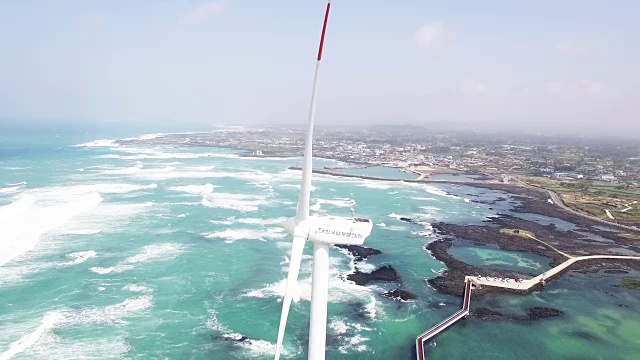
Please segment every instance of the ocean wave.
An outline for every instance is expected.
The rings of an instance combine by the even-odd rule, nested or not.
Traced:
[[[366,179],[364,179],[362,183],[357,185],[357,186],[364,187],[372,189],[388,189],[392,187],[392,185],[387,182],[379,181],[374,181]]]
[[[331,334],[339,336],[341,343],[338,347],[339,353],[346,354],[356,352],[364,352],[369,350],[368,346],[365,343],[371,339],[361,334],[366,331],[370,331],[374,330],[359,323],[349,321],[346,317],[336,317],[331,319],[328,325],[328,329]]]
[[[239,218],[237,219],[233,218],[229,218],[229,220],[235,221],[239,223],[245,224],[264,225],[283,225],[284,223],[287,219],[286,217],[282,217],[278,218]]]
[[[342,274],[344,271],[345,259],[338,257],[331,257],[330,260],[328,301],[335,303],[343,303],[355,300],[361,301],[370,300],[373,293],[372,288],[358,285],[354,283],[342,280]],[[310,301],[311,297],[311,282],[312,256],[303,257],[301,265],[300,272],[296,294],[301,300]],[[269,298],[271,297],[281,299],[284,295],[286,284],[286,278],[260,288],[247,291],[241,296],[261,298]]]
[[[23,186],[27,185],[27,182],[23,181],[22,182],[12,183],[8,183],[5,185],[10,186]]]
[[[159,244],[155,244],[144,246],[141,251],[141,252],[133,256],[127,258],[121,262],[111,267],[92,267],[88,270],[101,275],[112,273],[119,273],[133,269],[137,264],[152,261],[171,259],[176,257],[183,252],[183,247],[181,244],[167,243],[163,243]]]
[[[259,210],[259,206],[271,205],[271,202],[267,200],[265,196],[251,195],[228,193],[214,193],[205,194],[202,199],[202,205],[211,208],[220,208],[233,210],[237,210],[243,212],[251,212]]]
[[[189,185],[169,187],[168,189],[172,191],[184,192],[188,194],[195,195],[202,195],[210,193],[214,191],[215,186],[209,183],[202,185]]]
[[[152,292],[152,289],[142,285],[130,284],[128,284],[123,287],[123,290],[133,292]]]
[[[356,204],[355,200],[350,198],[335,198],[330,200],[328,199],[314,199],[314,204],[309,209],[317,212],[321,210],[322,205],[330,205],[335,207],[346,208],[355,206]]]
[[[61,265],[65,265],[63,266],[74,265],[79,264],[84,262],[90,258],[94,257],[98,254],[93,250],[88,250],[90,251],[75,252],[67,255],[68,258],[73,259],[72,261],[66,262]]]
[[[204,234],[205,237],[213,239],[218,238],[226,239],[224,243],[232,243],[238,240],[257,240],[266,241],[267,238],[274,239],[283,238],[287,236],[284,229],[280,228],[268,228],[264,230],[242,229],[231,229],[210,233]]]
[[[429,193],[435,195],[450,198],[460,198],[456,196],[448,193],[434,186],[421,184],[421,188],[422,188]]]
[[[11,204],[0,207],[0,263],[0,267],[16,257],[33,249],[43,234],[63,225],[71,219],[98,206],[103,200],[99,193],[94,192],[85,195],[73,197],[69,201],[59,204],[44,206],[37,204],[39,199],[31,195],[23,195]]]
[[[117,151],[126,153],[132,155],[112,154],[97,155],[96,158],[107,159],[132,160],[142,160],[149,159],[156,160],[179,159],[219,158],[239,158],[239,156],[235,154],[205,153],[195,153],[173,152],[165,152],[152,149],[131,148],[123,147],[111,149]]]
[[[12,194],[20,191],[24,189],[24,187],[22,186],[9,186],[11,187],[0,188],[0,194]]]
[[[80,144],[74,145],[74,147],[117,147],[121,145],[116,142],[116,140],[110,139],[98,139],[100,140],[95,140],[88,142]]]
[[[299,185],[301,184],[282,184],[279,186],[287,188],[293,188],[299,190],[301,186]],[[318,189],[317,188],[317,187],[312,185],[311,186],[310,188],[312,192]]]
[[[56,201],[64,201],[70,197],[85,195],[90,193],[109,194],[124,194],[147,189],[155,189],[158,185],[154,183],[145,185],[139,184],[117,183],[99,183],[95,184],[90,184],[63,186],[55,186],[32,189],[28,190],[26,194],[36,196],[41,201],[53,200]]]
[[[427,197],[411,197],[411,199],[419,201],[436,201],[436,199],[435,198]]]
[[[157,139],[155,138],[162,137],[168,135],[172,135],[169,133],[152,133],[150,134],[145,134],[138,137],[128,138],[124,138],[121,140],[126,141],[131,141],[148,140]],[[190,133],[179,133],[182,134],[192,134]]]
[[[218,320],[216,311],[209,308],[209,318],[205,325],[207,328],[216,332],[220,333],[220,338],[230,342],[235,346],[242,349],[245,353],[243,357],[255,357],[262,358],[272,356],[275,352],[276,348],[276,344],[265,340],[257,339],[253,339],[246,337],[241,334],[234,332],[225,326]],[[294,355],[285,347],[282,353],[283,357],[289,357]],[[296,353],[300,353],[301,349],[298,349]]]
[[[115,271],[115,267],[107,267],[109,268],[101,267],[90,267],[89,270],[93,272],[101,275],[110,273],[114,271]]]
[[[0,353],[0,360],[7,360],[21,353],[36,343],[41,337],[58,323],[64,319],[64,316],[55,312],[45,314],[40,324],[33,332],[25,335],[18,340],[12,343],[7,351]]]
[[[121,264],[135,264],[152,260],[168,258],[173,258],[182,253],[183,251],[183,246],[179,244],[169,243],[164,243],[162,244],[155,244],[144,246],[139,254],[125,259]]]
[[[150,294],[135,298],[129,298],[120,303],[103,307],[84,308],[79,310],[75,309],[62,309],[45,313],[40,323],[33,331],[26,334],[16,341],[11,344],[8,350],[0,354],[0,360],[7,360],[29,349],[41,340],[46,339],[52,329],[62,327],[72,326],[78,324],[107,324],[126,325],[124,318],[149,308],[152,304]],[[44,346],[39,349],[34,349],[35,354],[43,352],[51,359],[51,346]],[[70,349],[66,348],[64,353],[67,359],[71,354]]]

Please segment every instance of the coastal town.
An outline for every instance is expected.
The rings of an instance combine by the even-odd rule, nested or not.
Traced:
[[[401,168],[420,168],[427,172],[474,172],[497,176],[543,176],[560,179],[580,179],[600,181],[616,184],[627,184],[633,187],[640,187],[640,143],[631,139],[592,139],[537,135],[523,135],[465,132],[446,132],[430,133],[427,128],[417,127],[382,127],[360,128],[320,128],[316,130],[313,156],[339,160],[360,165],[385,165]],[[252,128],[233,127],[205,133],[173,134],[143,140],[144,142],[169,144],[173,143],[243,149],[251,156],[280,157],[301,156],[304,143],[304,128],[278,127]],[[131,138],[131,142],[139,141]]]
[[[575,211],[607,221],[634,226],[640,225],[640,142],[622,138],[590,138],[551,136],[540,134],[509,134],[486,132],[431,131],[426,127],[410,125],[402,126],[379,126],[364,128],[320,128],[315,131],[314,156],[343,162],[326,170],[378,166],[388,166],[415,173],[417,178],[423,180],[436,179],[441,173],[460,177],[461,181],[477,181],[526,184],[553,192],[552,200]],[[301,157],[304,144],[304,128],[271,126],[259,128],[239,127],[220,128],[210,132],[160,135],[152,138],[120,140],[124,143],[142,143],[162,145],[201,146],[238,149],[243,156],[266,157]]]

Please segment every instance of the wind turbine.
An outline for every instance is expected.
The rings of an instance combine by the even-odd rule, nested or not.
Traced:
[[[325,15],[317,59],[311,101],[307,133],[305,144],[301,184],[297,208],[296,217],[286,220],[285,227],[293,236],[289,267],[276,346],[275,360],[279,359],[281,353],[285,330],[292,299],[296,287],[302,255],[306,240],[314,242],[312,277],[311,312],[310,319],[308,359],[321,360],[325,357],[329,262],[329,245],[334,244],[360,245],[371,232],[373,224],[369,219],[350,217],[318,216],[310,216],[309,210],[312,170],[312,145],[318,83],[318,77],[331,1],[328,0]]]

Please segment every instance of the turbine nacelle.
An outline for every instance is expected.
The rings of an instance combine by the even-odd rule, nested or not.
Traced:
[[[348,245],[362,245],[373,229],[373,224],[370,219],[354,217],[343,217],[315,215],[310,216],[308,220],[299,222],[294,218],[288,218],[283,227],[294,236],[304,237],[308,240],[316,243]]]
[[[348,245],[362,245],[364,241],[371,233],[373,225],[370,219],[353,217],[319,216],[311,216],[309,220],[309,235],[308,240],[318,243]]]

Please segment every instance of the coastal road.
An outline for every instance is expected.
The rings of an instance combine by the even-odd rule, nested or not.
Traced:
[[[593,216],[577,211],[567,206],[562,200],[558,194],[551,190],[541,187],[525,183],[520,183],[524,186],[545,191],[549,194],[550,198],[554,204],[562,208],[567,211],[580,216],[596,221],[606,224],[611,226],[618,227],[633,231],[640,232],[640,228],[633,226],[621,224],[609,221]]]
[[[541,240],[540,240],[533,236],[529,234],[524,234],[528,237],[545,245],[552,249],[558,253],[568,258],[573,258],[574,256],[568,254],[563,252],[551,245]]]

